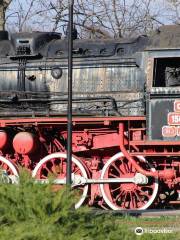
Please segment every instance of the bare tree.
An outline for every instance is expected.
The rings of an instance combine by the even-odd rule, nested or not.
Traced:
[[[5,13],[7,8],[11,2],[13,0],[0,0],[0,29],[2,32],[5,28]]]
[[[52,7],[51,7],[49,2],[47,5],[46,1],[38,0],[12,0],[12,2],[6,14],[6,16],[7,28],[12,32],[17,31],[15,32],[30,31],[40,30],[43,31],[51,31],[52,29],[52,19],[54,15],[54,12],[51,16],[52,11]]]
[[[99,0],[100,5],[103,6],[104,12],[102,16],[101,16],[103,20],[104,24],[114,36],[115,38],[118,37],[132,36],[140,33],[147,34],[147,32],[153,28],[157,24],[153,19],[159,14],[159,10],[158,8],[154,9],[152,7],[153,1],[151,0],[133,0],[129,1],[121,0],[114,0],[110,1],[106,0]]]
[[[76,0],[74,7],[74,22],[80,33],[80,37],[84,37],[84,36],[92,38],[93,37],[120,37],[130,35],[135,35],[139,33],[146,33],[153,28],[159,24],[155,20],[159,13],[158,8],[154,9],[152,8],[153,0],[128,0],[130,1],[122,0]],[[67,27],[68,18],[67,20],[68,13],[67,10],[67,1],[51,1],[51,6],[55,13],[54,19],[54,26],[53,30],[56,30]]]
[[[167,16],[166,16],[169,21],[175,24],[180,24],[180,0],[167,0],[167,4],[166,2],[167,6],[166,8],[167,10]]]
[[[117,0],[75,0],[74,9],[74,22],[79,34],[79,38],[114,38],[134,36],[141,34],[147,34],[160,25],[167,22],[167,18],[169,23],[179,23],[180,5],[180,0]],[[34,30],[57,31],[66,33],[66,31],[68,24],[68,0],[53,0],[49,1],[39,0],[12,0],[12,3],[6,15],[7,25],[11,31],[25,31]]]

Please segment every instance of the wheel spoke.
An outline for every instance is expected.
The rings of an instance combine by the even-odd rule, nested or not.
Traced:
[[[153,191],[153,186],[152,185],[148,185],[148,184],[143,188],[145,188],[149,189]],[[153,183],[153,185],[154,185],[154,184]]]
[[[75,171],[72,172],[75,174],[80,170],[78,169],[77,167]]]
[[[121,169],[116,166],[114,162],[111,166],[115,168],[114,169],[120,174],[118,175],[124,174],[121,170]]]
[[[117,200],[123,196],[124,195],[124,191],[121,191],[116,197],[115,199]]]
[[[126,200],[128,193],[127,191],[124,196],[123,203],[123,207],[126,208],[126,205],[125,207],[126,203]]]
[[[44,168],[47,172],[51,174],[53,173],[55,173],[51,170],[46,166],[44,166]]]
[[[43,173],[41,176],[41,179],[47,179],[47,175],[46,177]]]
[[[132,163],[130,163],[129,172],[132,172]]]
[[[134,193],[136,196],[139,202],[143,203],[145,201],[142,200],[136,190]]]
[[[111,176],[115,178],[119,177],[118,176],[112,173],[109,173],[109,176]]]
[[[111,189],[111,193],[112,193],[120,189],[122,187],[120,186],[116,188],[112,190]]]
[[[133,192],[133,196],[134,208],[137,209],[138,207],[137,203],[136,198],[135,192]]]
[[[129,172],[127,168],[127,164],[123,161],[122,165],[123,163],[123,167],[126,174],[127,173]]]
[[[52,160],[52,166],[53,164],[52,169],[52,171],[54,172],[58,172],[56,170],[58,169],[56,168],[60,166],[56,164],[55,163],[55,159]]]
[[[134,199],[133,192],[130,192],[130,199],[129,204],[130,202],[130,208],[132,209],[136,208],[135,204],[133,203],[135,203]]]
[[[149,200],[150,197],[148,193],[142,190],[140,191],[142,194],[142,196],[146,196]]]

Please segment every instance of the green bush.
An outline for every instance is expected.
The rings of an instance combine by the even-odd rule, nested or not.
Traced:
[[[169,234],[163,235],[154,235],[146,234],[142,236],[136,236],[133,231],[133,229],[140,221],[130,217],[115,216],[109,213],[97,214],[88,208],[84,207],[74,211],[74,203],[77,202],[73,192],[65,188],[57,192],[52,192],[52,185],[40,184],[35,184],[28,176],[28,174],[23,172],[20,177],[21,180],[19,185],[1,184],[0,187],[0,239],[5,240],[13,239],[14,240],[65,240],[107,240],[150,239],[169,239]],[[170,234],[171,239],[177,239],[177,234]]]

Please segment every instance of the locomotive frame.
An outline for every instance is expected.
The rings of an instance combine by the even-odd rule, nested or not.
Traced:
[[[172,63],[176,66],[180,56],[178,48],[169,49],[165,48],[157,49],[144,48],[145,42],[143,38],[143,50],[138,48],[135,42],[131,42],[143,55],[142,59],[148,62],[137,65],[133,58],[126,54],[124,59],[118,60],[119,56],[114,57],[105,51],[104,53],[114,65],[123,67],[126,62],[126,67],[140,68],[141,65],[146,68],[146,85],[143,91],[146,114],[127,115],[123,116],[119,114],[115,99],[111,96],[98,96],[97,99],[91,96],[79,96],[74,100],[83,104],[83,100],[90,101],[102,101],[105,105],[109,101],[116,116],[100,116],[96,113],[90,114],[73,114],[72,147],[72,187],[79,189],[79,200],[74,207],[78,208],[85,203],[89,205],[113,210],[132,209],[146,209],[150,207],[160,208],[169,207],[169,205],[176,205],[180,203],[180,163],[179,159],[180,153],[180,119],[180,110],[179,87],[168,82],[165,85],[165,78],[157,77],[159,85],[156,85],[156,66],[164,61],[171,60],[165,65],[159,65],[161,70],[165,71],[165,67],[171,67]],[[54,112],[52,117],[49,111],[40,117],[34,116],[26,117],[26,113],[20,112],[20,117],[15,117],[9,112],[7,117],[0,118],[0,165],[8,182],[14,183],[18,182],[18,167],[22,166],[29,170],[36,182],[48,183],[48,177],[54,176],[53,184],[56,191],[66,183],[67,133],[67,119],[62,112]],[[12,100],[2,99],[0,104],[7,103],[14,107],[22,102],[34,104],[40,102],[48,103],[54,100],[56,105],[68,100],[64,98],[44,99],[41,93],[35,100],[22,86],[21,93]],[[20,70],[21,80],[25,79],[24,63]],[[19,59],[32,57],[33,61],[36,54],[32,51],[34,56],[15,56]],[[90,60],[85,56],[87,62],[97,63],[92,54]],[[140,74],[141,69],[136,70],[132,69],[133,74]],[[109,66],[106,58],[102,64]],[[84,68],[85,63],[78,59],[76,62],[81,62]],[[110,43],[110,53],[113,48]],[[133,48],[132,54],[136,52]],[[48,50],[52,47],[48,45]]]
[[[88,201],[88,205],[95,205],[105,208],[109,207],[115,210],[124,209],[145,209],[153,204],[158,205],[161,201],[157,200],[159,192],[171,191],[172,187],[178,191],[179,178],[178,174],[179,164],[177,158],[180,154],[179,150],[175,152],[171,150],[178,148],[180,143],[148,141],[145,134],[145,117],[121,117],[93,118],[85,117],[81,118],[73,117],[72,145],[73,149],[73,156],[80,166],[76,170],[77,166],[72,166],[77,174],[72,175],[73,181],[73,186],[81,189],[86,187],[85,192],[83,189],[82,197],[75,207],[79,207],[84,201]],[[65,166],[58,170],[59,162],[57,161],[54,169],[52,162],[57,160],[52,156],[57,152],[65,154],[65,147],[57,139],[53,139],[52,149],[47,151],[42,159],[36,166],[31,163],[36,164],[36,158],[40,159],[39,154],[43,157],[44,153],[35,154],[27,152],[29,148],[27,141],[23,146],[25,150],[14,148],[21,153],[21,157],[17,155],[13,160],[10,154],[3,154],[7,160],[16,165],[20,164],[29,169],[34,169],[32,175],[41,181],[47,181],[46,177],[50,174],[59,175],[55,180],[55,185],[66,184],[66,175]],[[61,132],[66,126],[67,122],[67,118],[37,118],[33,119],[21,119],[20,123],[15,120],[0,120],[1,127],[8,128],[14,126],[24,128],[36,128],[37,131],[42,134],[44,130],[51,129],[53,130],[58,129],[59,135],[63,135],[66,140],[67,132]],[[112,204],[116,200],[118,191],[123,191],[122,203]],[[22,147],[22,139],[17,145]],[[114,194],[111,196],[110,192],[114,190]],[[161,183],[161,188],[159,189],[159,183]],[[176,200],[170,202],[175,204]],[[27,153],[23,155],[22,151]],[[117,165],[120,169],[118,172]],[[82,168],[82,172],[78,169]],[[55,146],[56,151],[53,150]],[[64,154],[64,161],[66,157]]]

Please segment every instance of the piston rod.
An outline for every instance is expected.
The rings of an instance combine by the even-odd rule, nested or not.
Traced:
[[[73,173],[71,177],[72,181],[72,186],[82,185],[91,184],[103,184],[120,183],[126,183],[143,184],[147,184],[148,182],[148,178],[145,176],[139,173],[135,173],[137,174],[133,177],[125,178],[117,178],[95,179],[91,179],[85,178],[79,175],[75,175]],[[66,178],[62,178],[64,179],[56,179],[52,181],[51,183],[57,185],[62,185],[66,184]],[[37,183],[43,183],[47,184],[51,182],[48,180],[48,179],[39,179],[34,181]]]

